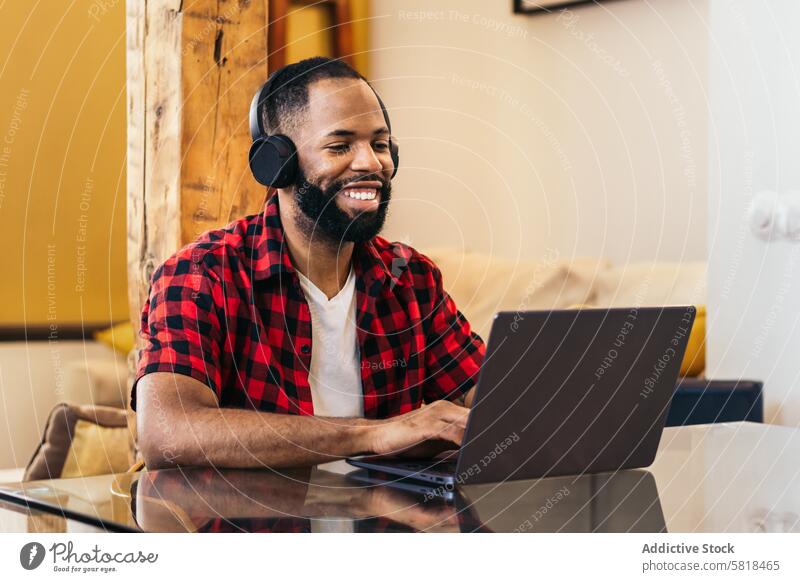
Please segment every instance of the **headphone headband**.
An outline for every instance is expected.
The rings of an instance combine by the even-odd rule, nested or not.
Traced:
[[[268,77],[267,81],[263,84],[253,97],[250,107],[249,114],[249,127],[252,140],[269,135],[263,124],[262,108],[266,107],[268,99],[270,95],[272,86],[276,78],[279,71],[276,71]],[[379,95],[367,80],[362,77],[361,78],[370,88],[378,101],[391,138],[392,129],[390,119],[384,103]]]
[[[261,113],[262,108],[266,107],[267,100],[269,96],[272,84],[277,75],[277,71],[269,76],[267,80],[256,93],[252,99],[249,114],[249,123],[251,138],[254,140],[267,135],[266,129],[263,125],[263,121]]]

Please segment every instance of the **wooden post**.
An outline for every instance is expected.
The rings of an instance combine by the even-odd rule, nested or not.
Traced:
[[[128,170],[128,265],[130,314],[135,330],[139,330],[140,314],[148,293],[150,275],[161,262],[204,231],[244,215],[262,210],[266,191],[252,179],[246,162],[250,141],[247,119],[251,96],[267,77],[267,0],[130,0],[127,4]]]

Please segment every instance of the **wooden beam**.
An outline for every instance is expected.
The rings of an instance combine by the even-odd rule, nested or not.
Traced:
[[[141,309],[148,295],[150,275],[161,262],[206,230],[222,225],[237,217],[261,211],[266,191],[251,178],[247,162],[250,140],[247,123],[248,106],[252,95],[267,76],[267,0],[141,0],[127,3],[128,170],[128,264],[130,317],[138,331]]]
[[[240,216],[261,211],[265,198],[265,189],[252,179],[247,160],[247,155],[251,142],[248,123],[248,109],[252,96],[267,76],[267,0],[255,1],[228,0],[217,2],[206,1],[187,3],[183,18],[183,34],[184,68],[181,77],[183,100],[182,106],[181,175],[181,244],[188,244],[204,231],[224,224]]]

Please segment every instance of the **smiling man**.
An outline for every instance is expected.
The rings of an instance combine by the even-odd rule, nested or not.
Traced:
[[[209,231],[165,261],[153,274],[149,298],[143,310],[141,334],[145,340],[132,393],[140,447],[148,468],[190,465],[233,467],[283,467],[315,464],[365,453],[423,455],[460,445],[485,347],[443,288],[440,270],[426,257],[408,246],[379,238],[391,198],[391,184],[398,158],[383,104],[366,80],[342,61],[314,58],[289,65],[272,74],[264,96],[254,99],[255,141],[250,163],[258,180],[277,187],[260,214],[238,220],[221,229]],[[273,146],[281,164],[259,158]]]

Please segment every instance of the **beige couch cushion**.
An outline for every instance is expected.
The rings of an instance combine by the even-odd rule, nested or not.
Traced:
[[[575,304],[596,304],[598,275],[610,267],[607,260],[596,258],[578,258],[562,259],[555,252],[549,253],[537,261],[520,261],[452,248],[433,248],[423,252],[442,270],[444,287],[454,300],[473,328],[483,339],[487,340],[494,314],[499,311],[517,311],[566,308]]]
[[[477,333],[487,340],[493,316],[498,311],[516,311],[567,308],[578,303],[602,307],[660,306],[667,305],[704,305],[706,300],[706,262],[640,262],[614,267],[605,258],[560,258],[556,252],[547,253],[540,260],[520,261],[448,247],[427,249],[423,252],[442,270],[444,286]]]
[[[674,305],[706,305],[706,262],[641,262],[613,267],[600,274],[598,278],[596,304],[605,307],[655,306]]]

